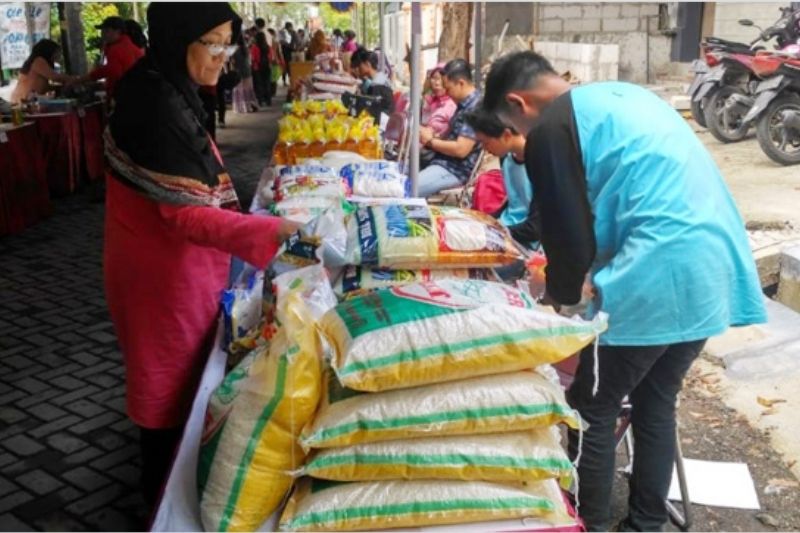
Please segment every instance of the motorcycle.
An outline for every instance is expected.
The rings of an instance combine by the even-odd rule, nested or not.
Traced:
[[[743,120],[755,101],[754,92],[761,78],[753,67],[754,58],[764,48],[753,46],[749,54],[728,52],[722,54],[721,65],[723,72],[718,88],[708,98],[704,110],[708,131],[722,143],[737,142],[745,138],[751,125]],[[781,17],[776,23],[765,30],[760,29],[760,36],[754,43],[760,41],[766,42],[773,38],[777,39],[777,49],[785,49],[794,45],[800,32],[797,25],[800,18],[800,10],[793,11],[789,8],[783,8]],[[746,26],[754,25],[751,20],[743,20],[739,22]]]
[[[781,17],[776,23],[765,30],[758,28],[760,32],[759,37],[748,44],[712,37],[707,38],[701,45],[704,60],[695,60],[692,69],[696,74],[687,94],[692,96],[691,109],[693,117],[701,126],[708,127],[711,133],[722,142],[734,142],[742,139],[747,133],[748,128],[742,128],[741,119],[754,100],[747,100],[759,80],[753,76],[751,65],[752,59],[758,51],[764,49],[758,42],[766,42],[775,37],[779,48],[792,44],[800,35],[800,27],[798,27],[799,10],[793,12],[790,8],[781,8]],[[743,19],[738,22],[744,26],[756,26],[751,20]]]
[[[756,131],[759,144],[766,155],[775,162],[784,165],[800,164],[800,46],[795,45],[794,50],[757,54],[753,65],[762,76],[770,76],[757,85],[755,102],[743,120],[749,124],[757,119]]]
[[[709,94],[722,77],[723,71],[717,67],[723,54],[728,51],[746,54],[750,53],[750,45],[745,44],[714,37],[709,37],[701,43],[701,52],[704,58],[693,60],[690,70],[696,74],[687,92],[691,98],[691,113],[694,120],[703,127],[706,127],[706,117],[703,109]]]

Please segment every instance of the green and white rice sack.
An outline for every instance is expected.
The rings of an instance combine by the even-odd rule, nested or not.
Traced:
[[[523,485],[468,481],[432,480],[404,480],[344,483],[302,478],[288,503],[280,520],[280,529],[286,531],[343,531],[370,530],[479,522],[528,517],[543,517],[546,521],[561,522],[569,519],[557,482],[550,480]]]
[[[377,393],[363,393],[342,387],[329,369],[324,384],[321,405],[312,424],[305,428],[301,436],[301,444],[305,449],[338,447],[352,444],[409,438],[449,435],[465,435],[519,431],[562,423],[577,429],[580,423],[576,412],[568,406],[561,387],[535,371],[521,371]]]
[[[317,478],[338,481],[367,481],[401,479],[454,479],[470,481],[521,482],[563,477],[566,483],[571,476],[573,468],[561,444],[558,428],[550,427],[510,433],[416,438],[358,444],[344,447],[318,450],[305,466],[302,473]]]

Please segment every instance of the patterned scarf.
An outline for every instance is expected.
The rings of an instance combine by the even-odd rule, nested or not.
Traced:
[[[211,187],[199,180],[183,176],[171,175],[153,171],[136,164],[126,153],[117,147],[109,128],[104,132],[105,152],[110,165],[116,176],[146,195],[154,201],[173,204],[204,206],[240,211],[240,205],[232,181],[226,171],[217,175],[217,184]],[[220,159],[215,144],[209,139],[215,154]]]

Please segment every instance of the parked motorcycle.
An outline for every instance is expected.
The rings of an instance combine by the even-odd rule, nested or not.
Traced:
[[[795,45],[794,49],[783,51],[758,54],[754,60],[754,68],[763,76],[768,78],[759,83],[755,91],[755,102],[744,119],[745,124],[750,124],[757,120],[756,132],[759,143],[765,154],[773,160],[783,165],[800,164],[800,46]]]
[[[724,143],[737,142],[745,138],[748,133],[750,125],[743,120],[755,101],[754,91],[761,79],[753,68],[756,49],[761,47],[753,47],[751,54],[731,53],[724,54],[721,63],[727,72],[723,75],[719,87],[708,99],[704,108],[708,130],[715,138]],[[800,32],[798,25],[800,18],[800,10],[794,11],[789,8],[783,8],[781,18],[774,24],[765,30],[761,30],[757,41],[767,42],[773,38],[777,40],[777,49],[783,49],[795,45]],[[746,26],[754,26],[751,20],[741,20],[740,23]]]
[[[695,59],[689,69],[696,74],[687,92],[691,97],[691,113],[694,120],[703,127],[706,127],[706,121],[704,107],[709,95],[716,87],[724,72],[719,66],[722,55],[728,52],[744,54],[752,54],[750,45],[727,40],[715,37],[709,37],[701,43],[701,52],[704,59]]]
[[[701,45],[705,60],[697,60],[692,64],[696,75],[688,92],[692,97],[691,111],[694,119],[709,130],[720,142],[734,142],[740,140],[746,136],[748,128],[742,126],[742,119],[753,102],[752,93],[759,79],[753,75],[751,64],[756,52],[765,48],[757,44],[776,38],[778,48],[782,48],[795,42],[800,36],[800,10],[794,11],[789,8],[781,8],[781,17],[777,22],[765,30],[758,28],[760,32],[759,37],[750,43],[739,43],[714,37],[707,38]],[[751,20],[743,19],[738,22],[744,26],[756,26]]]

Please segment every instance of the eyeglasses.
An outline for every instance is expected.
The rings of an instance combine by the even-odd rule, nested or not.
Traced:
[[[230,58],[238,49],[238,45],[227,45],[209,42],[198,39],[197,42],[202,45],[206,47],[210,55],[213,57],[219,56],[219,55],[224,53],[226,58]]]

